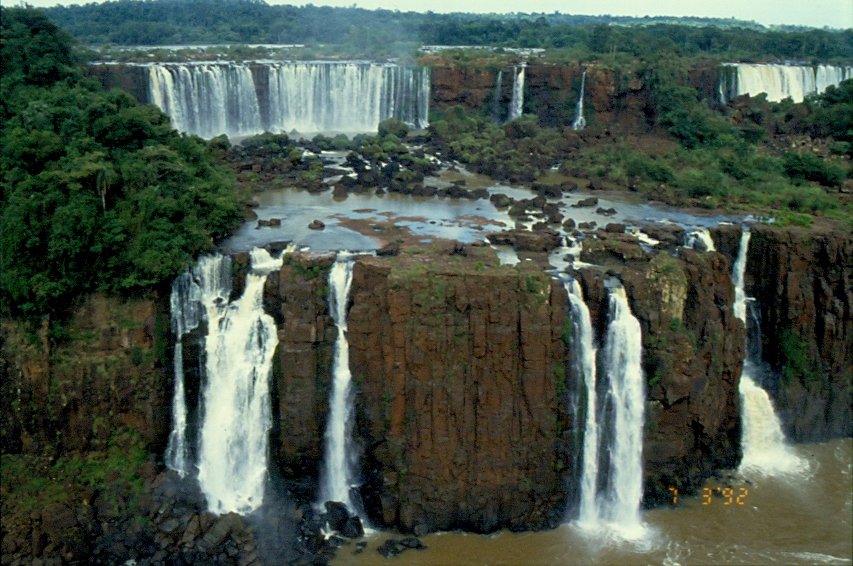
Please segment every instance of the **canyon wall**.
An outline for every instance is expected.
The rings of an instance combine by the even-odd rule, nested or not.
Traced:
[[[0,366],[2,382],[2,447],[4,452],[61,453],[104,449],[119,431],[129,431],[140,438],[152,452],[158,452],[164,447],[170,424],[171,398],[171,380],[168,374],[169,320],[165,305],[149,300],[121,300],[94,294],[75,309],[70,320],[55,324],[3,320],[2,325]]]
[[[753,226],[747,262],[746,289],[748,295],[756,298],[759,309],[763,357],[771,369],[762,384],[772,395],[787,436],[795,441],[814,441],[853,435],[853,416],[851,412],[851,383],[853,379],[853,244],[853,234],[843,230],[776,228],[771,225]],[[732,258],[737,252],[739,228],[719,229],[714,235],[722,250]]]
[[[357,258],[350,300],[349,338],[357,411],[355,437],[361,452],[364,503],[375,523],[417,532],[457,528],[486,532],[499,528],[540,528],[558,523],[577,501],[577,456],[581,431],[573,416],[572,394],[579,386],[570,360],[567,298],[563,286],[527,262],[517,267],[497,266],[471,247],[466,258],[454,249]],[[744,351],[744,327],[732,314],[731,258],[737,250],[739,227],[714,232],[720,254],[681,249],[675,257],[666,252],[648,254],[626,236],[603,234],[586,245],[582,259],[600,266],[578,272],[600,344],[607,318],[605,280],[615,276],[622,281],[643,332],[643,366],[648,388],[644,448],[645,504],[665,502],[672,486],[687,494],[717,469],[736,467],[741,453],[737,388]],[[132,431],[159,461],[171,423],[171,357],[166,306],[154,301],[127,301],[94,295],[48,337],[48,327],[4,320],[2,328],[2,445],[5,453],[69,453],[103,449],[119,431]],[[765,384],[773,395],[788,433],[799,441],[850,435],[851,303],[851,235],[755,226],[747,269],[747,291],[760,299],[765,356],[777,376]],[[295,256],[269,278],[263,301],[278,323],[280,341],[273,374],[273,477],[282,479],[303,501],[314,498],[325,429],[335,331],[327,305],[327,275],[332,259]],[[246,261],[234,259],[238,276]]]
[[[646,131],[649,127],[646,119],[647,109],[647,93],[639,77],[629,72],[616,71],[599,65],[559,65],[531,63],[525,68],[525,112],[537,114],[543,125],[558,126],[571,124],[575,115],[583,71],[587,69],[585,88],[585,113],[590,123],[632,131]],[[512,97],[513,67],[502,69],[487,67],[442,64],[432,67],[432,107],[440,110],[453,105],[461,105],[474,112],[493,108],[496,94],[499,96],[497,107],[506,109]],[[495,89],[499,70],[502,76],[501,89]]]

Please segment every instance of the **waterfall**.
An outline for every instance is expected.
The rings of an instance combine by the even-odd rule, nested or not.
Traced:
[[[335,132],[376,132],[380,120],[397,118],[416,128],[427,128],[430,97],[430,74],[427,68],[363,62],[287,62],[247,64],[227,63],[155,64],[149,67],[149,99],[170,116],[173,126],[178,130],[208,138],[218,135],[245,136],[267,131],[298,131],[302,133]]]
[[[353,392],[351,386],[351,375],[349,365],[349,348],[347,336],[347,308],[354,264],[351,254],[340,252],[329,274],[329,307],[337,329],[337,337],[334,350],[333,383],[325,436],[325,454],[320,476],[320,504],[326,501],[343,502],[352,513],[358,512],[350,495],[356,479],[357,454],[352,445],[353,408]]]
[[[621,286],[615,286],[610,290],[609,303],[609,320],[604,352],[604,375],[608,393],[604,412],[612,415],[609,451],[610,455],[610,469],[601,506],[601,515],[628,538],[636,538],[643,530],[639,509],[642,496],[642,436],[644,421],[645,387],[641,365],[642,337],[639,322],[631,312],[625,291]]]
[[[618,283],[609,283],[609,314],[604,350],[598,360],[598,375],[602,379],[596,383],[596,356],[589,313],[577,284],[573,282],[568,290],[575,331],[573,349],[578,359],[578,369],[584,380],[583,392],[585,414],[582,471],[580,485],[581,492],[578,525],[599,535],[602,530],[624,539],[635,540],[642,538],[646,531],[640,516],[640,505],[643,491],[642,450],[645,402],[645,383],[641,365],[642,335],[638,320],[632,315],[624,288]],[[602,457],[609,461],[606,477],[600,473]]]
[[[188,413],[185,390],[183,358],[183,337],[198,328],[207,315],[206,305],[212,305],[228,299],[231,289],[230,259],[226,256],[217,255],[200,258],[195,268],[180,275],[173,283],[170,296],[171,326],[174,337],[173,372],[174,378],[174,387],[172,407],[172,428],[169,438],[165,458],[165,464],[184,478],[190,471],[191,459],[190,443],[188,439]]]
[[[584,300],[579,283],[575,279],[564,284],[568,294],[571,309],[573,336],[571,347],[576,373],[580,378],[579,385],[582,389],[577,396],[583,401],[582,406],[584,413],[584,433],[581,460],[582,470],[580,488],[579,522],[584,525],[592,526],[598,521],[598,511],[596,505],[596,488],[598,480],[598,456],[599,446],[596,410],[597,403],[596,390],[596,360],[597,350],[594,344],[593,330],[589,310]]]
[[[720,90],[721,102],[725,103],[733,98],[744,94],[754,96],[760,93],[766,93],[768,101],[777,102],[789,97],[795,102],[802,102],[807,95],[824,92],[829,85],[837,85],[842,81],[853,77],[853,66],[841,66],[821,65],[815,66],[793,65],[732,63],[723,65],[720,78]],[[732,68],[734,72],[727,71]]]
[[[493,96],[492,105],[492,120],[496,123],[500,123],[502,120],[500,102],[502,94],[503,75],[503,71],[499,70],[497,74]]]
[[[521,117],[523,112],[524,100],[524,88],[526,63],[523,62],[515,68],[513,84],[512,95],[508,117],[508,122]]]
[[[768,394],[756,381],[761,371],[760,354],[756,355],[750,352],[761,350],[750,348],[750,332],[748,332],[746,353],[739,389],[741,404],[742,434],[741,440],[743,456],[740,466],[741,471],[755,472],[764,475],[772,475],[798,472],[804,469],[805,464],[790,448],[786,443],[780,423]],[[733,269],[733,283],[735,290],[734,315],[747,326],[748,302],[754,300],[746,297],[744,279],[750,235],[750,231],[745,229],[742,233],[737,257]],[[760,331],[756,320],[752,327],[754,331]],[[757,340],[760,345],[760,333]]]
[[[582,80],[577,104],[576,117],[572,124],[572,129],[577,131],[585,128],[586,122],[584,115],[584,111],[583,102],[585,86],[585,78],[588,71],[584,68],[582,75]]]
[[[202,396],[202,414],[199,439],[198,479],[210,511],[219,514],[231,512],[246,514],[262,505],[268,462],[268,434],[271,424],[269,385],[273,357],[278,341],[276,323],[263,309],[263,288],[269,273],[282,267],[282,258],[275,259],[264,249],[257,248],[251,251],[251,268],[246,278],[244,291],[241,297],[229,303],[222,296],[205,302],[208,333],[205,342],[205,381]]]
[[[685,237],[685,247],[696,249],[700,251],[711,252],[716,250],[714,242],[707,228],[702,228],[688,232]]]
[[[237,64],[201,63],[197,64],[156,64],[149,67],[149,88],[150,100],[170,116],[173,127],[181,131],[209,138],[222,134],[230,136],[244,136],[263,132],[257,94],[251,71],[247,65]]]

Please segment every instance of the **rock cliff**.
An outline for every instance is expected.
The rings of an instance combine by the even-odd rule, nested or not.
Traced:
[[[437,268],[416,260],[404,263],[372,258],[359,261],[354,272],[350,329],[351,369],[361,391],[358,399],[359,427],[365,446],[366,490],[382,523],[416,531],[461,528],[485,533],[501,527],[532,528],[555,524],[561,519],[566,478],[558,442],[565,426],[564,381],[565,348],[559,333],[566,314],[566,295],[541,272],[498,268],[479,273],[450,264]]]
[[[348,317],[351,365],[356,393],[356,440],[360,444],[364,502],[373,523],[418,532],[459,528],[485,533],[500,528],[541,528],[560,522],[576,501],[579,424],[572,420],[571,393],[579,387],[570,359],[567,297],[561,284],[527,261],[515,267],[498,266],[488,247],[403,247],[397,255],[356,259]],[[744,350],[744,327],[732,314],[731,258],[737,253],[739,227],[714,231],[719,254],[682,249],[648,253],[626,235],[601,232],[585,245],[582,259],[600,265],[578,271],[600,343],[607,325],[607,278],[620,278],[643,330],[643,366],[648,387],[644,441],[645,504],[668,501],[670,486],[687,494],[718,469],[735,467],[739,459],[739,412],[737,390]],[[175,491],[157,472],[170,423],[171,365],[166,307],[155,301],[112,299],[95,295],[82,304],[67,323],[50,328],[4,320],[2,328],[2,443],[4,454],[41,454],[54,459],[76,454],[108,453],[129,431],[146,461],[145,490],[161,502]],[[850,234],[754,226],[747,269],[747,292],[759,298],[765,358],[776,371],[767,383],[790,436],[803,441],[850,435],[851,326],[853,238]],[[294,255],[268,280],[263,301],[278,323],[280,341],[273,374],[273,480],[281,480],[301,501],[313,501],[322,453],[335,331],[327,305],[327,273],[332,259]],[[10,545],[20,555],[43,521],[45,509],[16,522]],[[200,511],[191,506],[167,520],[150,507],[151,520],[169,527]],[[237,257],[235,291],[239,293],[246,261]],[[81,495],[107,506],[107,500],[76,488]],[[81,536],[49,548],[70,549]],[[104,507],[102,518],[118,514]]]
[[[853,434],[853,416],[851,412],[851,383],[853,377],[853,236],[849,231],[818,229],[810,230],[759,225],[753,227],[746,267],[746,293],[757,300],[760,321],[762,354],[773,370],[762,384],[772,395],[787,436],[796,441],[816,441]],[[722,250],[732,257],[736,254],[740,235],[739,228],[719,229],[714,235]]]

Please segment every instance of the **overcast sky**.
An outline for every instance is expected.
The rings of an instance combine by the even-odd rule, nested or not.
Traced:
[[[853,0],[467,0],[314,0],[314,5],[355,6],[370,9],[380,8],[395,9],[402,11],[465,12],[560,12],[570,14],[599,15],[603,14],[636,16],[659,15],[716,17],[752,20],[765,25],[783,24],[819,27],[853,28]],[[29,4],[36,6],[47,6],[59,4],[88,3],[87,0],[62,1],[54,0],[27,0]],[[308,2],[267,0],[271,4],[291,4],[302,5]],[[19,0],[0,0],[4,6],[19,5]]]

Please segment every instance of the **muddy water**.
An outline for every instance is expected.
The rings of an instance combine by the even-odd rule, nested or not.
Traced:
[[[356,231],[346,226],[346,220],[361,220],[369,224],[391,221],[395,226],[405,228],[425,241],[435,238],[452,239],[467,243],[483,239],[487,233],[535,223],[543,219],[535,214],[527,221],[518,223],[508,215],[507,209],[498,209],[488,200],[413,197],[390,193],[381,196],[370,193],[349,195],[343,199],[335,199],[331,191],[313,194],[297,189],[279,189],[256,194],[259,206],[254,210],[260,220],[278,219],[279,226],[258,228],[257,221],[246,222],[234,235],[221,245],[224,252],[244,251],[276,241],[288,241],[320,253],[344,249],[364,251],[377,249],[383,246],[381,229]],[[721,216],[700,216],[684,211],[656,205],[594,195],[598,200],[597,206],[578,208],[573,206],[581,199],[591,196],[587,193],[577,192],[552,200],[567,217],[579,222],[591,222],[601,227],[613,221],[635,226],[650,223],[678,224],[687,227],[706,227],[734,219]],[[493,182],[486,187],[491,194],[502,193],[516,199],[531,198],[536,195],[526,188],[505,186]],[[320,220],[326,225],[323,231],[312,230],[307,227],[314,220]],[[598,208],[616,210],[614,214],[605,216],[598,212]],[[486,184],[482,179],[478,179],[476,185]]]
[[[853,441],[846,439],[822,444],[800,445],[795,449],[809,464],[809,470],[800,475],[773,478],[733,476],[725,485],[709,481],[704,497],[679,498],[677,505],[643,512],[643,518],[649,533],[644,541],[628,543],[609,539],[605,533],[584,533],[570,523],[550,531],[531,533],[502,532],[489,536],[454,533],[428,535],[421,540],[429,549],[422,551],[410,550],[396,558],[385,560],[375,550],[386,539],[397,534],[379,533],[370,537],[367,549],[359,555],[353,555],[352,545],[340,549],[335,564],[461,565],[642,564],[686,565],[691,564],[850,564],[853,559],[853,490],[851,482],[851,462],[853,458]]]

